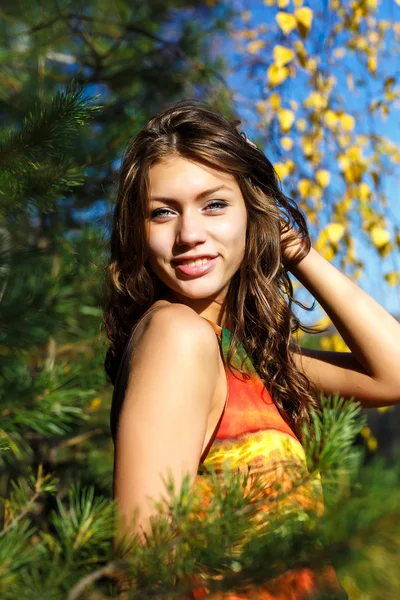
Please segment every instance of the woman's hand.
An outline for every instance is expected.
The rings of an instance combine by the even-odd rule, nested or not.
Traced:
[[[301,262],[309,252],[311,245],[311,241],[308,237],[309,244],[299,236],[299,234],[290,226],[286,223],[282,223],[281,238],[282,262],[286,269],[292,268]]]

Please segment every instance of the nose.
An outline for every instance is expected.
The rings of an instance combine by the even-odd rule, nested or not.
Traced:
[[[206,241],[206,234],[204,226],[201,216],[194,213],[187,213],[182,215],[177,220],[176,243],[179,245],[192,245]]]

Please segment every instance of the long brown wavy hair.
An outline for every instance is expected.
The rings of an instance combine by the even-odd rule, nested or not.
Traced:
[[[247,142],[246,136],[237,129],[238,121],[231,122],[200,101],[186,100],[174,104],[153,117],[134,139],[126,151],[121,168],[117,200],[113,215],[111,238],[111,255],[107,270],[107,289],[104,312],[104,322],[109,345],[105,361],[106,373],[114,386],[123,351],[133,327],[147,309],[169,290],[152,271],[147,261],[145,217],[149,193],[149,169],[173,154],[233,175],[241,190],[247,210],[246,248],[242,263],[230,282],[225,303],[225,309],[232,324],[231,341],[227,358],[228,366],[232,370],[231,360],[241,342],[273,399],[278,409],[300,439],[302,423],[310,420],[310,407],[319,408],[319,400],[316,388],[296,367],[290,353],[294,348],[292,336],[298,329],[308,333],[315,333],[315,329],[303,325],[293,313],[292,303],[311,311],[315,305],[308,307],[293,298],[293,287],[282,259],[281,234],[291,228],[302,241],[302,249],[296,258],[297,263],[310,251],[311,243],[305,217],[294,201],[283,194],[278,178],[271,163],[261,151]],[[284,244],[295,239],[291,235]]]

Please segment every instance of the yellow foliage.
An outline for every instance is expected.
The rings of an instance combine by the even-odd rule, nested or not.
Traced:
[[[377,67],[377,58],[375,55],[371,55],[368,59],[368,69],[372,74],[376,73]]]
[[[354,118],[350,115],[345,113],[345,114],[340,115],[340,119],[341,125],[346,131],[350,131],[354,129],[355,122]]]
[[[281,102],[280,96],[277,92],[273,92],[269,97],[269,100],[271,108],[276,111],[277,110],[280,108]]]
[[[290,171],[286,163],[283,163],[279,162],[274,165],[274,168],[278,176],[281,180],[285,179],[288,175]]]
[[[301,118],[296,121],[296,127],[299,132],[303,132],[306,130],[307,124],[305,119]]]
[[[281,131],[286,132],[288,132],[291,128],[294,121],[294,113],[291,111],[287,109],[281,109],[278,113],[278,118],[280,125]]]
[[[298,183],[297,187],[300,194],[303,198],[307,198],[310,194],[312,187],[312,181],[308,179],[302,178]]]
[[[398,285],[400,281],[400,272],[398,271],[393,271],[385,274],[385,280],[390,284],[388,285],[394,286]]]
[[[318,184],[323,188],[327,187],[329,185],[330,179],[330,173],[326,170],[318,170],[315,174],[315,178]]]
[[[333,128],[337,123],[338,121],[338,117],[336,113],[330,109],[325,110],[324,118],[325,122],[329,128]]]
[[[332,243],[337,244],[342,238],[345,232],[345,228],[343,224],[337,223],[329,223],[325,228],[326,233],[328,240]]]
[[[284,82],[289,74],[289,69],[285,66],[279,67],[273,63],[268,69],[267,74],[268,72],[268,77],[270,86],[274,87]]]
[[[296,19],[294,15],[289,13],[279,11],[276,16],[276,20],[281,30],[286,36],[289,35],[292,30],[296,27],[297,23]]]
[[[361,434],[364,439],[368,439],[371,435],[371,430],[368,426],[364,426],[361,430]]]
[[[278,67],[284,66],[294,59],[294,51],[291,49],[280,45],[276,45],[273,50],[273,55],[275,63]]]
[[[291,100],[290,103],[290,105],[293,111],[296,111],[298,107],[298,104],[295,100]]]
[[[317,111],[318,111],[326,107],[328,101],[326,97],[323,96],[320,92],[314,91],[308,97],[305,101],[304,104],[305,107],[312,107]]]
[[[342,337],[338,334],[334,334],[329,336],[323,336],[320,341],[321,348],[324,350],[328,350],[338,352],[350,352],[350,350],[344,341]]]
[[[249,11],[244,11],[243,13],[242,11],[241,17],[243,21],[249,21],[251,17],[251,12]],[[214,0],[213,4],[217,3]]]
[[[278,0],[278,6],[281,10],[282,9],[286,8],[289,4],[290,0]]]
[[[297,22],[297,26],[300,34],[303,38],[307,36],[312,25],[313,15],[313,11],[308,7],[302,7],[295,10],[295,15]]]
[[[99,409],[102,403],[102,402],[101,398],[97,397],[96,397],[90,402],[89,406],[89,410],[93,411]]]
[[[370,233],[373,244],[379,249],[386,245],[389,241],[390,239],[390,235],[388,231],[382,227],[378,226],[376,226],[371,229]]]
[[[314,151],[314,145],[311,139],[307,137],[304,137],[302,141],[303,143],[302,145],[304,154],[307,158],[311,157]]]
[[[309,58],[306,62],[306,67],[311,73],[315,73],[315,72],[317,68],[317,60],[314,58]]]
[[[301,66],[305,68],[307,64],[307,53],[302,41],[297,41],[293,43],[297,53],[297,57]]]
[[[247,49],[249,53],[253,55],[259,52],[260,50],[266,46],[266,42],[261,40],[256,40],[249,43]]]
[[[379,406],[381,407],[377,407],[377,411],[381,413],[390,412],[396,407],[392,406]]]
[[[358,187],[357,189],[358,193],[358,196],[362,202],[364,202],[369,199],[371,192],[370,188],[369,187],[365,182],[361,182]]]
[[[362,150],[359,146],[355,146],[355,145],[348,148],[347,153],[348,158],[353,162],[358,162],[361,160],[362,154]]]
[[[367,443],[367,445],[368,449],[372,452],[376,451],[378,447],[378,443],[377,439],[373,436],[372,435],[368,438]]]
[[[293,139],[289,137],[285,136],[286,137],[282,137],[280,141],[281,142],[281,146],[285,149],[283,150],[290,151],[293,147]]]

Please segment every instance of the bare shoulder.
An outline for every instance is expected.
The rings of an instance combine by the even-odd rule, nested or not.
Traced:
[[[182,345],[186,348],[191,348],[195,351],[196,348],[202,352],[206,351],[206,355],[213,360],[218,360],[219,352],[216,336],[211,326],[191,308],[183,304],[174,303],[159,306],[146,317],[145,323],[136,340],[137,349],[140,353],[147,346],[156,346],[159,351],[167,352],[176,350],[176,348]]]

